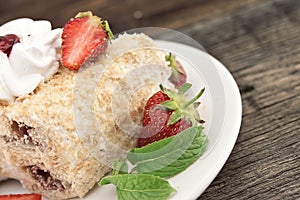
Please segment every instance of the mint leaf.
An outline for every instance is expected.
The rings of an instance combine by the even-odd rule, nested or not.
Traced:
[[[203,127],[201,126],[189,128],[174,136],[153,143],[148,145],[141,148],[135,148],[130,151],[127,156],[128,160],[133,164],[136,165],[135,168],[137,173],[141,173],[154,175],[162,177],[170,177],[175,175],[183,171],[198,159],[202,155],[206,148],[208,141],[207,136],[203,132]]]
[[[113,161],[112,166],[113,170],[111,174],[113,175],[124,174],[128,174],[128,166],[126,162],[124,161]]]
[[[176,190],[169,185],[169,182],[159,177],[147,174],[123,174],[121,175],[117,175],[104,177],[98,184],[101,185],[109,184],[111,183],[115,185],[117,189],[118,200],[137,200],[141,199],[146,200],[165,200]]]

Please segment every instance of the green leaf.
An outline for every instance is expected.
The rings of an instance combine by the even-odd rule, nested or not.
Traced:
[[[162,92],[164,93],[172,100],[176,98],[177,98],[177,93],[176,92],[166,88],[161,84],[159,86]]]
[[[196,102],[192,105],[194,105],[194,109],[196,109],[200,106],[201,102]]]
[[[124,161],[113,161],[112,165],[113,171],[112,170],[112,175],[124,174],[128,174],[128,166],[126,162]]]
[[[155,142],[141,148],[135,148],[130,152],[129,152],[127,157],[130,162],[135,165],[135,168],[138,173],[150,174],[162,177],[170,177],[175,175],[183,171],[187,168],[193,163],[202,155],[206,148],[208,141],[207,136],[203,132],[203,127],[201,126],[189,128],[174,136]]]
[[[166,108],[170,110],[174,110],[178,108],[178,104],[174,101],[170,100],[166,100],[168,101],[165,101],[159,104]]]
[[[183,94],[187,91],[192,87],[192,84],[188,83],[185,83],[181,85],[178,89],[178,94]]]
[[[178,63],[176,59],[176,57],[177,56],[173,55],[170,51],[169,54],[165,56],[165,60],[170,63],[167,65],[173,69],[173,73],[175,72],[177,75],[179,71],[181,73],[186,73],[183,71],[184,70],[180,68]]]
[[[197,112],[196,112],[194,114],[194,118],[199,124],[201,120],[199,113]]]
[[[201,97],[205,90],[205,88],[202,88],[198,94],[184,105],[182,106],[186,108],[188,107],[188,106],[192,104]]]
[[[166,180],[159,177],[147,174],[121,174],[123,175],[108,176],[103,178],[98,184],[101,185],[110,184],[110,183],[115,185],[117,189],[118,200],[165,200],[175,191]]]
[[[183,114],[181,110],[180,109],[176,109],[178,110],[173,111],[171,115],[170,116],[169,121],[168,119],[167,125],[169,126],[176,123],[177,122],[182,118],[183,118]]]
[[[164,91],[165,95],[166,93],[168,97],[172,100],[177,99],[177,95],[178,96],[176,92],[169,89],[167,89]]]

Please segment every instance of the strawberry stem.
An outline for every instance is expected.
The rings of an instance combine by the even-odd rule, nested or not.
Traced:
[[[192,104],[198,99],[199,99],[204,92],[205,90],[205,88],[202,88],[204,89],[200,89],[202,90],[193,98],[185,104],[184,103],[183,108],[186,108]]]
[[[92,17],[93,15],[91,11],[86,11],[88,12],[80,12],[74,17],[76,18],[80,18],[88,16]]]
[[[108,34],[108,38],[110,39],[114,39],[115,38],[114,35],[111,30],[109,24],[107,20],[105,20],[104,22],[103,20],[102,26],[107,33]]]
[[[177,72],[178,74],[178,72],[183,73],[184,73],[178,65],[176,58],[170,51],[169,54],[165,56],[165,60],[169,62],[168,66],[171,67],[175,76],[178,76]]]
[[[175,56],[173,56],[171,52],[167,55],[166,54],[165,60],[168,61],[169,61],[169,62],[168,66],[172,67],[177,68],[177,66]]]

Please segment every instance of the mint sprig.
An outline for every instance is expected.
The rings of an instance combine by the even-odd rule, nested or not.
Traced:
[[[147,174],[123,174],[119,175],[109,176],[103,178],[99,183],[101,185],[109,184],[111,183],[115,185],[117,189],[118,200],[122,200],[139,199],[145,200],[149,199],[154,200],[164,200],[168,198],[171,194],[175,192],[175,189],[171,187],[169,183],[164,179],[160,178],[160,177]]]
[[[199,158],[204,152],[207,146],[208,140],[207,136],[203,132],[203,126],[195,126],[185,130],[174,136],[167,138],[161,140],[140,148],[134,148],[128,153],[127,158],[134,166],[132,171],[128,173],[128,164],[124,161],[117,161],[113,163],[113,170],[112,175],[104,177],[98,184],[100,185],[113,184],[117,187],[118,200],[136,199],[151,200],[165,200],[176,190],[163,178],[171,177],[185,170]]]
[[[153,143],[148,145],[141,148],[135,148],[130,151],[127,156],[128,160],[133,164],[136,165],[135,168],[138,173],[146,174],[150,174],[165,178],[173,176],[183,171],[187,168],[193,163],[202,155],[206,148],[208,142],[207,137],[203,132],[203,126],[193,127],[189,128],[174,136]]]

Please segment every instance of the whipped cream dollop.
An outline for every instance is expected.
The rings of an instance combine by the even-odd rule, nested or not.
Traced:
[[[8,56],[0,50],[0,100],[10,102],[14,100],[17,97],[29,94],[42,82],[49,80],[52,75],[56,73],[59,67],[60,52],[61,46],[61,36],[62,30],[61,28],[53,29],[50,22],[45,20],[41,20],[35,21],[28,18],[21,18],[8,22],[0,27],[0,37],[9,34],[15,34],[20,38],[20,42],[15,44],[14,45],[9,56]]]

